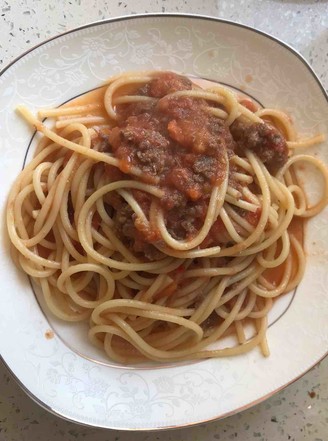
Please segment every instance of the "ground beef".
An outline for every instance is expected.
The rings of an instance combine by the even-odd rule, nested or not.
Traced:
[[[117,127],[113,129],[109,140],[116,157],[127,162],[132,164],[142,170],[145,175],[156,176],[160,175],[164,170],[170,167],[171,160],[170,153],[168,156],[167,149],[170,142],[159,130],[159,125],[158,121],[152,119],[149,114],[142,114],[142,117],[133,116],[128,118],[123,127]]]
[[[142,102],[119,106],[118,123],[104,139],[109,144],[107,149],[119,162],[119,178],[138,180],[158,186],[163,192],[163,197],[156,200],[163,211],[166,225],[173,237],[180,240],[194,237],[202,226],[205,218],[213,186],[221,183],[224,178],[227,167],[226,158],[231,156],[236,146],[228,127],[224,121],[212,116],[208,111],[208,104],[205,100],[186,96],[177,96],[167,95],[180,90],[190,90],[192,85],[189,79],[172,73],[164,73],[144,86],[137,88],[133,94],[159,98],[146,103]],[[136,253],[143,253],[144,257],[151,260],[159,258],[159,254],[152,244],[160,244],[161,236],[155,227],[143,224],[121,198],[119,202],[113,198],[115,213],[113,219],[120,238]],[[148,219],[152,197],[141,191],[133,190],[134,196]],[[132,176],[130,171],[133,166],[141,171],[141,176]],[[111,166],[106,166],[106,171],[111,172]]]
[[[100,152],[107,152],[109,149],[109,134],[107,131],[103,130],[98,130],[97,132],[97,136],[91,138],[91,147],[95,150],[99,151]]]
[[[201,200],[195,202],[188,202],[182,207],[176,208],[170,211],[169,215],[167,218],[167,228],[174,238],[179,239],[179,240],[194,236],[201,227],[205,218],[207,209],[207,201]]]
[[[138,122],[134,120],[134,117],[129,119],[125,128],[121,129],[120,136],[122,142],[132,143],[134,147],[142,150],[151,148],[155,151],[159,148],[164,148],[169,146],[169,142],[158,130],[143,128],[145,127],[140,126]]]
[[[202,100],[191,98],[193,97],[184,97],[166,96],[159,100],[157,105],[157,109],[161,114],[166,115],[172,120],[183,120],[188,119],[195,114],[195,109],[197,109],[197,113],[199,113],[200,108],[205,106],[206,102]]]
[[[135,215],[134,213],[128,204],[124,202],[122,202],[119,208],[117,208],[113,219],[115,226],[116,231],[121,240],[125,241],[129,246],[133,246],[134,242],[135,234],[135,224],[134,226]]]
[[[285,138],[282,135],[277,129],[265,123],[245,123],[237,120],[231,125],[230,130],[234,138],[238,145],[238,151],[242,154],[245,148],[255,152],[267,167],[270,172],[274,173],[286,163],[288,158],[288,149]]]
[[[204,180],[204,177],[211,181],[215,180],[215,175],[217,168],[217,161],[215,157],[203,155],[196,159],[196,160],[193,165],[192,170],[196,173],[198,177],[201,177],[200,181]]]
[[[182,90],[188,90],[192,89],[192,82],[186,77],[175,74],[170,72],[166,72],[161,75],[157,78],[152,80],[149,84],[149,96],[153,97],[160,98],[166,95]]]
[[[144,242],[140,242],[141,245],[140,248],[139,252],[143,255],[150,261],[157,261],[166,257],[165,255],[154,246],[150,244],[145,244]]]
[[[156,105],[156,101],[154,100],[152,101],[141,101],[139,102],[126,105],[126,104],[117,106],[117,111],[119,118],[119,119],[123,120],[127,118],[127,117],[139,115],[145,113],[152,113]],[[144,95],[143,93],[137,94],[140,95]]]
[[[116,232],[119,238],[136,253],[137,256],[141,254],[141,255],[149,260],[157,260],[162,257],[162,253],[156,249],[153,245],[145,242],[143,236],[140,232],[136,227],[136,216],[133,211],[127,203],[121,199],[120,200],[119,204],[116,204],[116,209],[113,218],[114,223]]]
[[[179,191],[175,189],[166,188],[165,191],[164,196],[161,201],[161,205],[163,206],[164,210],[168,211],[178,207],[183,208],[186,204],[187,200],[184,194]]]

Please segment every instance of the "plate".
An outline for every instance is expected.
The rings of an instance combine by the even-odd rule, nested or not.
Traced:
[[[10,256],[4,220],[1,225],[0,240],[1,273],[0,278],[0,352],[4,361],[23,388],[33,399],[50,411],[69,420],[93,426],[117,429],[146,430],[188,426],[236,413],[263,400],[298,378],[328,353],[328,297],[326,293],[328,282],[328,219],[327,210],[307,223],[305,245],[307,263],[305,276],[296,293],[290,293],[277,303],[270,316],[271,325],[267,334],[271,355],[266,359],[256,350],[241,356],[166,366],[149,365],[128,367],[111,364],[86,341],[82,330],[56,321],[38,300],[28,279],[15,268]],[[0,201],[3,216],[9,188],[25,162],[33,155],[36,140],[33,132],[13,111],[18,104],[25,104],[33,111],[41,107],[57,106],[100,85],[111,75],[128,70],[167,69],[223,83],[253,97],[267,107],[279,107],[294,117],[297,129],[305,135],[320,132],[327,133],[328,110],[326,93],[306,61],[290,47],[270,36],[242,25],[209,17],[168,14],[153,14],[113,19],[87,25],[46,41],[17,59],[2,71],[0,78],[0,174],[1,178]],[[311,149],[313,153],[328,163],[328,145]],[[311,198],[315,198],[318,189],[315,179],[306,179]]]

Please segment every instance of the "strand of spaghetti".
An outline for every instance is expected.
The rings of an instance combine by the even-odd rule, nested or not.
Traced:
[[[175,314],[179,316],[191,316],[195,310],[193,308],[181,309],[170,308],[142,301],[136,300],[117,299],[113,299],[105,302],[100,305],[93,311],[92,316],[92,320],[96,323],[101,323],[100,316],[108,310],[111,310],[115,308],[133,308],[139,310],[151,310],[169,314]]]
[[[173,359],[179,359],[179,352],[183,351],[174,351],[174,353],[168,351],[157,349],[156,347],[152,346],[145,341],[132,327],[119,317],[114,315],[112,318],[112,320],[121,331],[120,336],[131,344],[140,352],[145,356],[153,360],[160,361],[167,361]],[[189,354],[192,353],[192,346],[189,350]]]
[[[228,185],[227,190],[227,195],[231,196],[232,198],[239,199],[242,197],[242,193],[238,190]]]
[[[223,294],[228,282],[228,277],[224,276],[221,280],[218,285],[213,288],[208,294],[199,307],[191,317],[196,323],[201,323],[208,318],[218,304]]]
[[[237,119],[240,115],[240,111],[239,107],[240,107],[236,97],[234,93],[226,88],[225,88],[221,86],[216,86],[214,87],[209,89],[209,91],[215,94],[219,94],[219,95],[224,97],[224,103],[227,108],[228,106],[228,117],[225,122],[228,126],[232,124],[236,118]]]
[[[56,223],[58,226],[59,235],[60,235],[62,242],[65,247],[70,255],[77,261],[83,263],[87,261],[87,257],[82,254],[77,250],[72,241],[70,237],[67,233],[62,224],[61,218],[57,219]]]
[[[206,285],[208,284],[208,280],[207,276],[203,277],[202,276],[198,277],[196,276],[195,280],[191,281],[189,281],[188,285],[186,285],[182,288],[179,289],[175,297],[180,298],[178,297],[183,297],[191,293],[193,293],[200,288],[203,288],[206,283]],[[174,298],[172,303],[174,304]]]
[[[238,321],[247,316],[252,310],[256,302],[256,296],[254,293],[253,297],[254,297],[254,302],[253,304],[253,298],[251,297],[250,297],[252,300],[247,304],[245,308],[239,310],[235,317],[235,321]],[[223,319],[227,319],[229,316],[231,308],[226,306],[227,305],[222,305],[218,308],[216,308],[215,312],[217,316]],[[247,296],[247,289],[242,290],[238,295],[243,294],[245,297],[244,303],[245,303]]]
[[[48,268],[56,268],[56,269],[60,268],[60,262],[45,258],[38,255],[33,251],[29,250],[23,242],[23,241],[18,235],[15,227],[16,223],[15,221],[17,216],[15,216],[13,206],[14,205],[12,201],[10,202],[8,201],[6,221],[7,221],[7,227],[9,236],[11,241],[18,251],[27,259],[41,266]]]
[[[157,226],[163,239],[167,245],[175,250],[181,250],[185,251],[196,247],[201,244],[207,235],[215,220],[215,214],[222,206],[224,202],[224,196],[226,193],[228,182],[228,169],[227,167],[225,178],[219,187],[215,186],[212,191],[205,219],[201,228],[195,237],[188,241],[179,241],[173,238],[169,233],[166,227],[162,210],[158,210],[157,215]]]
[[[212,107],[208,107],[207,109],[206,107],[206,111],[212,115],[218,118],[226,120],[228,117],[228,113],[221,109]]]
[[[106,91],[104,97],[104,102],[105,108],[108,114],[113,120],[117,120],[117,115],[114,109],[113,104],[113,96],[116,91],[121,87],[130,84],[136,84],[145,83],[151,80],[151,76],[130,75],[121,79],[117,79],[111,82]]]
[[[203,285],[188,294],[181,296],[178,297],[177,295],[180,291],[176,291],[174,296],[169,296],[171,297],[167,300],[169,306],[176,307],[180,307],[182,308],[187,307],[192,304],[196,303],[199,298],[204,290],[207,290],[208,281],[207,281],[203,279]]]
[[[187,341],[191,346],[194,338],[188,331],[180,327],[178,328],[175,327],[176,329],[175,333],[168,331],[171,333],[166,333],[159,331],[156,332],[158,338],[154,338],[156,333],[152,333],[146,336],[145,341],[152,346],[156,348],[164,351],[168,351],[173,348],[179,347],[182,348]],[[171,325],[171,329],[173,328]]]
[[[177,345],[181,345],[186,339],[183,329],[177,329],[169,331],[162,335],[160,335],[161,347],[162,349],[166,349],[167,350],[176,347]],[[148,342],[157,346],[157,342],[156,339],[152,338],[152,336],[150,336],[148,340]],[[198,323],[201,323],[201,319],[199,319]],[[188,346],[190,346],[190,342],[187,342]],[[211,289],[211,287],[208,288]]]
[[[63,227],[67,233],[69,237],[73,240],[78,241],[78,236],[75,228],[72,224],[70,218],[70,206],[69,197],[71,197],[70,189],[69,186],[66,186],[63,191],[62,196],[61,203],[59,211],[59,216],[61,220]]]
[[[277,178],[272,176],[268,171],[266,167],[262,167],[263,172],[266,180],[269,186],[271,193],[278,199],[280,206],[282,203],[285,207],[287,203],[287,202],[285,189],[281,190],[281,186],[278,179]]]
[[[235,276],[230,278],[227,282],[226,285],[227,288],[233,286],[232,289],[228,290],[222,295],[217,303],[216,308],[218,308],[228,302],[245,289],[255,280],[263,273],[264,269],[257,265],[253,264]],[[237,284],[236,282],[240,282]]]
[[[210,350],[193,353],[178,358],[178,360],[184,360],[192,358],[194,359],[198,359],[216,357],[224,357],[236,355],[245,353],[249,351],[258,345],[264,339],[267,326],[267,322],[265,318],[261,320],[261,324],[258,330],[258,334],[253,338],[249,340],[245,343],[233,348],[227,348],[216,350]],[[115,360],[119,362],[128,363],[131,359],[128,357],[121,357],[113,351],[108,352],[108,348],[106,344],[104,348],[106,352]],[[132,344],[132,342],[124,333],[117,329],[113,327],[108,327],[109,332],[113,331],[122,338],[124,338]],[[173,361],[174,359],[173,357],[168,360],[157,360],[157,358],[154,360],[161,361]],[[140,358],[135,356],[132,360],[140,361]],[[105,325],[102,331],[106,333]],[[106,343],[108,335],[106,336],[105,341]]]
[[[47,181],[47,188],[50,189],[54,184],[59,173],[59,170],[63,167],[64,163],[65,157],[61,157],[57,159],[56,159],[49,171]]]
[[[194,89],[190,90],[182,90],[171,93],[168,96],[172,98],[175,97],[189,97],[207,100],[208,101],[212,101],[216,102],[220,104],[224,104],[225,102],[225,97],[224,97],[212,92],[208,92],[203,90],[197,89]]]
[[[117,282],[119,283],[116,283],[116,288],[119,298],[125,299],[128,300],[133,300],[134,296],[134,293],[129,289],[124,286],[121,282]]]
[[[87,148],[62,137],[47,127],[41,122],[24,106],[18,106],[17,110],[24,118],[27,121],[32,125],[39,131],[43,133],[46,137],[50,139],[56,143],[68,149],[78,153],[93,160],[97,162],[103,162],[107,164],[112,165],[119,168],[120,163],[117,159],[107,154],[99,152],[95,150]],[[133,175],[140,177],[142,176],[142,171],[132,166],[128,171]],[[157,181],[155,177],[153,181]]]
[[[296,140],[296,132],[293,126],[289,117],[283,112],[277,109],[265,108],[266,109],[261,109],[256,112],[256,115],[262,119],[262,118],[266,116],[267,117],[273,118],[278,121],[279,124],[281,125],[286,136],[287,141],[292,141],[292,142]]]
[[[145,291],[143,290],[139,292],[135,298],[138,300],[144,301],[146,302],[150,302],[156,293],[160,291],[163,287],[167,286],[172,280],[170,281],[168,276],[164,274],[161,274],[157,276],[157,277],[149,288]]]
[[[237,243],[241,243],[244,239],[237,232],[226,211],[224,207],[222,207],[220,211],[220,217],[229,235],[233,241]]]
[[[243,229],[249,233],[255,232],[254,231],[255,227],[251,224],[243,217],[239,214],[228,204],[224,204],[224,208],[229,218],[233,221],[238,225],[240,225]]]
[[[118,189],[117,192],[122,198],[126,200],[126,201],[132,209],[137,216],[138,220],[139,218],[143,224],[149,227],[149,222],[140,206],[133,196],[128,192],[126,190],[122,190]]]
[[[134,362],[138,362],[143,361],[144,357],[135,351],[133,353],[125,351],[125,352],[118,353],[113,349],[112,345],[113,337],[115,336],[119,337],[121,341],[125,341],[125,334],[120,329],[115,326],[111,325],[97,325],[90,328],[89,331],[88,336],[91,342],[97,347],[104,350],[108,357],[112,360],[118,363],[127,364]],[[103,342],[96,336],[99,334],[104,335]]]
[[[34,187],[33,184],[29,184],[19,192],[16,198],[13,206],[13,210],[16,215],[14,216],[17,220],[16,227],[22,241],[26,240],[29,236],[26,225],[23,218],[23,211],[24,203],[27,197],[34,191]]]
[[[273,298],[278,296],[284,292],[290,279],[292,269],[291,256],[289,255],[286,260],[284,273],[282,279],[279,284],[275,289],[269,290],[265,289],[261,287],[257,284],[253,282],[250,286],[250,290],[251,290],[257,295],[263,297],[268,297]]]
[[[243,209],[254,213],[257,211],[258,207],[257,205],[248,202],[243,200],[237,199],[236,199],[227,193],[225,196],[225,201],[233,205]]]
[[[239,320],[237,321],[235,321],[235,327],[238,340],[239,345],[240,344],[242,344],[246,343],[246,337],[245,335],[243,326],[241,321]]]
[[[135,262],[137,263],[141,261],[135,256],[134,256],[128,248],[117,237],[111,227],[106,226],[108,225],[103,225],[102,230],[103,228],[103,231],[106,235],[110,242],[112,246],[116,251],[120,252],[122,256],[130,262]]]
[[[271,309],[272,307],[273,302],[272,298],[268,297],[269,298],[265,298],[265,305],[263,309],[259,311],[257,309],[257,311],[255,310],[249,313],[249,317],[254,318],[261,318],[267,315]]]
[[[88,198],[81,209],[78,221],[77,229],[79,237],[79,241],[87,253],[97,261],[104,264],[117,269],[126,270],[132,269],[135,270],[147,270],[154,269],[158,267],[165,266],[164,262],[167,263],[172,259],[167,259],[161,262],[143,263],[133,263],[119,262],[109,258],[107,258],[96,252],[89,242],[86,236],[86,225],[87,221],[91,225],[90,211],[97,199],[110,192],[122,188],[133,188],[145,191],[158,197],[162,196],[162,191],[154,187],[135,181],[118,181],[106,185],[95,192]]]
[[[252,204],[258,207],[261,205],[259,197],[250,191],[248,187],[243,187],[241,191],[245,198],[245,199],[249,200]]]
[[[84,222],[84,226],[80,224],[80,219],[79,221],[78,229],[79,239],[82,246],[89,256],[97,262],[107,265],[111,268],[114,268],[119,270],[142,271],[147,271],[151,272],[156,270],[169,271],[170,265],[171,264],[179,267],[179,263],[174,263],[170,257],[163,259],[160,261],[148,262],[150,263],[127,262],[121,261],[106,257],[98,252],[92,247],[87,239],[86,234],[86,230],[87,228],[91,229],[91,219],[89,215],[88,223]],[[81,211],[80,218],[82,214],[82,209]]]
[[[53,225],[61,207],[61,202],[65,188],[68,184],[68,179],[78,159],[77,155],[73,154],[62,173],[57,178],[54,185],[50,190],[45,201],[42,206],[35,221],[33,231],[34,236],[28,239],[24,240],[24,244],[28,247],[34,246],[47,236]]]
[[[104,247],[113,251],[114,251],[114,247],[110,240],[94,228],[92,228],[92,239],[100,244]],[[101,227],[102,231],[105,226],[106,225],[100,224],[100,229]]]
[[[306,211],[307,207],[307,203],[305,194],[302,188],[297,185],[293,184],[288,186],[289,191],[294,195],[295,207],[295,215],[298,216],[302,216],[302,214]],[[296,204],[297,201],[297,206]]]
[[[252,177],[254,175],[254,171],[251,165],[247,159],[245,158],[240,157],[237,155],[235,155],[231,158],[231,162],[245,170],[245,172],[249,173]]]
[[[41,163],[49,156],[55,153],[60,147],[54,144],[48,146],[38,153],[38,155],[34,157],[30,163],[26,165],[24,169],[20,173],[16,179],[13,185],[9,194],[8,201],[9,202],[13,200],[15,196],[14,196],[19,190],[20,186],[23,187],[31,182],[31,176],[35,168]]]
[[[236,347],[230,347],[214,350],[206,350],[201,352],[193,353],[192,358],[196,359],[224,357],[228,357],[236,355],[240,355],[250,351],[252,349],[259,345],[263,340],[265,338],[265,334],[267,329],[267,318],[265,317],[261,320],[261,324],[257,332],[257,335],[252,338],[248,340],[244,343]],[[184,357],[179,359],[181,360],[188,359],[188,356]]]
[[[253,123],[259,123],[263,124],[264,123],[262,119],[254,113],[241,104],[238,104],[240,113],[241,116],[239,118],[242,120],[246,120],[247,122],[251,121]]]
[[[286,188],[284,189],[286,200],[286,204],[285,213],[278,226],[276,229],[271,231],[269,236],[259,244],[250,246],[246,249],[240,250],[240,255],[248,255],[256,253],[263,250],[268,247],[274,242],[281,236],[283,231],[287,229],[293,217],[295,205],[294,200],[290,192]],[[284,188],[280,183],[280,188],[282,189]],[[241,243],[235,247],[243,245]]]
[[[34,278],[47,278],[54,274],[58,270],[54,269],[50,269],[46,270],[42,269],[38,269],[37,265],[34,264],[30,259],[26,259],[22,254],[18,254],[18,259],[19,263],[25,272],[30,276]],[[38,267],[41,268],[43,267]]]
[[[236,316],[236,320],[238,321],[248,318],[250,313],[251,314],[257,299],[257,297],[254,293],[250,292],[248,294],[248,300],[246,306],[242,309],[240,310]]]
[[[136,95],[124,95],[126,96],[116,97],[114,98],[113,103],[115,105],[120,104],[124,104],[138,102],[156,102],[159,100],[156,98],[146,96]]]
[[[216,268],[216,267],[197,269],[193,269],[185,271],[183,275],[183,279],[191,278],[196,277],[211,277],[227,275],[233,275],[238,273],[249,266],[249,264],[253,261],[254,257],[252,256],[247,256],[246,258],[242,258],[241,262],[232,266],[228,266]]]
[[[107,227],[112,228],[114,227],[114,223],[111,217],[107,212],[105,205],[106,202],[104,198],[101,197],[97,199],[96,204],[96,208],[99,215],[102,221],[102,223],[106,225]],[[96,186],[97,190],[105,185],[107,185],[108,181],[104,179],[100,179]],[[86,198],[85,197],[83,202],[84,203]],[[77,219],[79,215],[79,213],[78,212]],[[83,204],[82,204],[80,208],[81,209]]]
[[[138,283],[134,281],[129,278],[125,278],[121,280],[120,283],[126,287],[130,288],[136,291],[140,291],[139,292],[134,298],[141,298],[137,296],[140,292],[141,287],[140,286]]]
[[[304,252],[301,244],[292,233],[290,236],[290,240],[294,251],[297,257],[297,264],[296,266],[297,270],[292,279],[291,279],[286,287],[286,292],[290,292],[291,291],[299,284],[303,277],[305,270],[305,254]]]
[[[83,117],[74,117],[56,121],[55,126],[58,130],[59,129],[66,127],[71,124],[78,124],[76,123],[87,125],[93,124],[97,125],[101,124],[105,124],[108,122],[107,121],[104,117],[100,116],[85,116]]]
[[[64,107],[60,107],[53,109],[40,109],[38,112],[38,117],[40,118],[55,117],[59,116],[75,114],[80,113],[88,113],[101,108],[103,104],[99,103],[89,103],[91,104],[79,105],[81,106]]]
[[[67,301],[63,301],[63,294],[61,293],[54,287],[50,290],[49,284],[47,280],[42,278],[40,282],[45,301],[51,312],[55,314],[59,318],[63,320],[71,322],[82,321],[90,316],[90,310],[84,310],[72,309]],[[54,297],[57,297],[55,302]]]
[[[109,184],[99,189],[90,196],[84,204],[81,210],[79,215],[77,228],[79,236],[80,242],[85,249],[95,257],[96,256],[101,259],[104,257],[96,253],[94,249],[90,245],[90,241],[87,239],[86,232],[87,231],[85,227],[88,221],[91,230],[91,223],[93,214],[92,207],[95,202],[101,197],[108,192],[113,191],[119,188],[135,188],[145,190],[156,195],[161,195],[161,191],[153,187],[148,186],[134,181],[120,181],[118,182]],[[101,260],[101,262],[106,264],[106,260],[105,262]],[[90,236],[90,240],[93,238]],[[117,269],[123,269],[122,267]]]
[[[150,318],[157,321],[159,320],[168,323],[174,323],[178,325],[184,329],[184,331],[189,330],[193,332],[196,337],[196,341],[200,341],[203,336],[203,331],[201,327],[192,321],[176,315],[154,311],[141,309],[136,313],[141,317]],[[122,324],[122,318],[115,314],[117,308],[113,308],[110,315],[107,320],[117,323],[116,318],[120,317],[119,318]],[[135,332],[135,335],[139,335],[135,331],[132,326],[125,321],[126,325]],[[116,313],[123,312],[127,311],[118,309]],[[129,313],[129,310],[126,312]]]
[[[45,171],[49,171],[50,167],[51,169],[52,163],[50,162],[45,162],[43,163],[38,165],[35,169],[32,174],[33,186],[35,194],[38,200],[41,205],[43,204],[46,198],[44,191],[45,187],[45,183],[43,182],[42,181],[42,176]]]
[[[70,195],[74,211],[74,222],[76,226],[78,222],[78,217],[81,209],[85,201],[89,179],[92,169],[93,161],[88,159],[82,162],[81,162],[71,182],[70,191]]]
[[[65,286],[66,280],[74,274],[84,272],[91,273],[96,273],[102,276],[106,280],[108,289],[107,295],[111,298],[113,296],[114,292],[115,285],[113,279],[112,274],[109,269],[93,263],[81,263],[83,264],[76,263],[78,264],[71,266],[69,264],[67,269],[61,273],[57,280],[57,287],[60,291],[65,292]]]
[[[172,260],[167,262],[165,265],[155,268],[148,270],[149,274],[161,274],[163,273],[168,274],[173,271],[180,267],[181,264],[183,264],[183,260],[173,259]],[[161,261],[164,262],[164,259]]]
[[[322,161],[317,158],[307,155],[298,155],[290,158],[287,162],[278,172],[276,176],[277,180],[283,181],[283,177],[284,175],[291,165],[297,163],[295,162],[303,161],[307,162],[315,166],[319,170],[323,177],[324,181],[323,193],[319,202],[309,208],[299,216],[304,217],[312,217],[321,212],[325,207],[328,203],[328,169]]]
[[[243,252],[246,254],[249,248],[260,236],[264,230],[269,216],[269,207],[271,203],[271,198],[269,188],[259,161],[254,154],[249,151],[247,151],[246,155],[248,159],[252,166],[257,178],[262,194],[262,208],[259,220],[254,232],[249,235],[244,241],[240,243],[228,248],[222,249],[219,255],[222,257],[225,256],[231,256],[241,252]]]
[[[66,283],[70,281],[72,286],[75,290],[80,291],[84,291],[88,296],[95,297],[93,292],[91,290],[89,284],[93,284],[94,278],[94,273],[86,271],[78,274],[78,276],[71,279],[66,280]],[[80,263],[71,259],[68,252],[64,248],[62,255],[62,272],[67,272],[72,266],[73,268]],[[63,293],[68,295],[68,292],[66,284],[62,285],[59,289],[58,284],[58,278],[56,281],[56,287]],[[96,288],[100,287],[98,283]]]
[[[322,143],[326,140],[326,136],[322,134],[320,134],[312,137],[294,141],[287,141],[287,145],[289,149],[305,148]]]
[[[273,268],[278,266],[282,264],[287,258],[290,252],[290,243],[288,231],[284,231],[281,237],[282,246],[279,255],[273,259],[267,260],[263,255],[263,253],[257,255],[257,260],[259,264],[265,268]]]
[[[136,272],[133,272],[128,276],[132,279],[138,282],[139,284],[147,287],[151,285],[155,279],[154,277],[148,278],[150,277],[145,277]]]
[[[232,174],[234,180],[239,180],[237,181],[242,182],[246,184],[251,184],[253,181],[253,177],[248,175],[244,173],[238,172],[234,172],[233,175]]]
[[[263,356],[268,357],[270,354],[266,336],[265,334],[259,345]],[[259,331],[263,318],[266,322],[267,321],[267,317],[265,316],[266,317],[262,317],[259,319],[255,320],[255,326],[257,330],[258,331]]]
[[[83,307],[92,309],[96,307],[100,304],[111,299],[114,294],[115,284],[110,271],[107,269],[96,264],[87,263],[85,264],[78,264],[70,267],[66,270],[62,272],[57,281],[57,286],[60,291],[65,292],[65,285],[67,285],[67,281],[71,276],[81,272],[89,272],[96,273],[102,276],[105,280],[107,284],[107,289],[104,297],[97,300],[92,301],[83,299],[78,296],[73,290],[67,290],[73,301]]]
[[[150,358],[156,360],[165,360],[180,359],[186,356],[190,357],[191,354],[203,348],[218,338],[218,335],[222,335],[225,330],[230,326],[234,319],[234,316],[240,307],[243,301],[242,297],[237,300],[228,319],[226,319],[210,337],[204,339],[200,342],[195,344],[187,349],[166,351],[162,351],[155,348],[148,344],[142,339],[139,336],[128,324],[118,317],[112,317],[112,320],[126,333],[133,345],[137,347],[139,351],[145,354]]]

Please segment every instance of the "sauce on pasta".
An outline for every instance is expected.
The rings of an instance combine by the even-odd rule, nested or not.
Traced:
[[[160,362],[235,355],[260,347],[264,355],[270,354],[266,339],[267,319],[273,300],[296,287],[303,275],[305,264],[303,248],[303,219],[316,215],[326,206],[328,197],[328,174],[325,165],[313,156],[293,154],[298,147],[310,146],[323,140],[321,136],[300,140],[289,117],[278,109],[266,109],[224,87],[195,80],[169,72],[138,72],[119,75],[109,80],[108,84],[57,109],[41,109],[38,117],[55,117],[55,127],[51,130],[25,108],[20,108],[21,114],[44,135],[36,151],[36,156],[14,183],[8,202],[7,224],[16,263],[40,286],[49,309],[62,320],[90,320],[90,340],[118,362],[127,363],[148,359]],[[311,162],[325,178],[320,201],[310,207],[295,174],[297,162]],[[220,347],[220,342],[227,334],[235,341],[228,346]],[[208,349],[213,342],[219,347]]]

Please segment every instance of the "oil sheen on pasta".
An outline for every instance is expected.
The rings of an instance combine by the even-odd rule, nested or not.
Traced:
[[[238,355],[259,346],[265,356],[269,354],[266,338],[267,316],[274,299],[295,288],[302,278],[305,265],[303,249],[303,220],[319,213],[327,205],[328,183],[326,167],[314,156],[297,154],[297,148],[309,146],[322,141],[322,137],[300,140],[287,115],[276,109],[261,109],[254,103],[217,84],[194,80],[169,72],[133,72],[112,77],[106,86],[78,98],[57,109],[40,109],[39,117],[55,117],[55,129],[47,128],[25,108],[20,108],[22,116],[44,134],[33,160],[23,171],[14,184],[8,202],[7,223],[16,263],[40,285],[48,307],[57,316],[67,321],[89,320],[91,341],[105,351],[111,359],[124,364],[148,359],[161,362]],[[308,206],[304,191],[298,182],[294,168],[297,161],[306,161],[316,167],[325,178],[321,200],[313,206]]]

